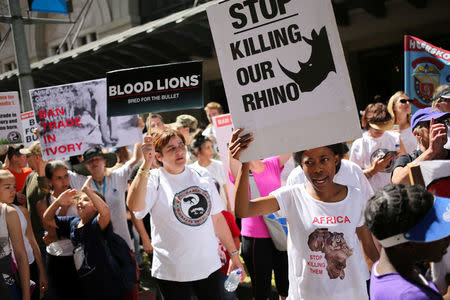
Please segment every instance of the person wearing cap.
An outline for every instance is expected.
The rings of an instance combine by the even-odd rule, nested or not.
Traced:
[[[432,106],[437,108],[442,112],[450,112],[450,84],[446,84],[448,85],[442,85],[438,87],[435,91],[433,99],[434,99],[433,104]],[[450,131],[448,127],[448,130],[447,135],[448,139],[447,143],[444,147],[447,149],[450,149]]]
[[[379,191],[369,200],[364,213],[366,225],[382,246],[379,260],[372,267],[370,286],[370,300],[398,300],[442,299],[442,297],[434,284],[417,272],[413,265],[420,262],[437,262],[441,260],[450,243],[450,213],[447,209],[450,204],[450,198],[435,197],[422,187],[389,184]]]
[[[401,141],[404,144],[405,150],[407,153],[411,152],[417,148],[417,140],[410,129],[411,125],[411,105],[412,101],[406,93],[402,91],[397,91],[389,100],[387,107],[389,112],[394,120],[394,124],[398,127],[394,131],[399,132]]]
[[[448,120],[450,116],[450,112],[442,112],[432,106],[424,109],[417,110],[412,117],[412,124],[411,128],[419,143],[419,149],[399,157],[395,163],[392,174],[392,183],[401,184],[409,184],[409,168],[407,167],[408,163],[431,160],[439,160],[450,159],[450,150],[444,148],[444,146],[447,142]]]
[[[191,136],[197,128],[198,124],[198,122],[196,118],[190,115],[184,114],[177,116],[176,121],[175,123],[170,124],[173,129],[177,130],[182,133],[186,142],[186,159],[188,164],[194,162],[191,160],[192,156],[191,151],[189,151],[189,146],[191,142],[192,138]]]
[[[123,238],[132,250],[133,246],[127,225],[125,201],[125,193],[127,189],[127,181],[131,173],[133,166],[139,162],[142,156],[140,143],[134,144],[134,151],[130,160],[125,163],[122,167],[112,170],[106,169],[113,167],[117,161],[117,157],[115,153],[104,153],[99,146],[87,149],[83,155],[83,161],[79,164],[73,166],[74,172],[69,170],[70,186],[75,189],[80,190],[86,180],[86,176],[91,175],[93,179],[90,185],[91,189],[95,190],[103,195],[111,211],[111,220],[114,232]]]
[[[10,171],[14,176],[16,180],[16,192],[20,192],[17,195],[17,201],[19,205],[25,205],[26,198],[23,196],[21,192],[23,188],[27,177],[32,171],[32,169],[26,167],[27,165],[27,160],[26,155],[19,151],[25,147],[22,145],[8,145],[7,156],[9,163],[6,169]]]
[[[385,104],[381,103],[375,103],[367,106],[362,116],[361,121],[362,127],[367,131],[363,133],[363,136],[353,142],[350,153],[349,160],[355,162],[363,171],[370,183],[374,192],[380,189],[385,185],[390,183],[390,173],[394,164],[395,159],[399,153],[401,156],[405,151],[398,133],[389,131],[394,126],[394,121],[392,117],[389,113]]]

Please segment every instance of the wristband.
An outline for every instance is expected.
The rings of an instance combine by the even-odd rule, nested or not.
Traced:
[[[239,254],[239,250],[234,250],[236,251],[229,252],[230,257],[235,256],[233,255]]]
[[[147,178],[150,176],[150,172],[149,170],[145,170],[141,168],[139,168],[137,174],[137,175],[141,175]]]

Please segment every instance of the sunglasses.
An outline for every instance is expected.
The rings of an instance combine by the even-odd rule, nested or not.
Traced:
[[[450,98],[441,98],[436,102],[441,103],[450,101]]]
[[[399,102],[403,104],[409,103],[412,104],[413,100],[407,99],[400,99]]]

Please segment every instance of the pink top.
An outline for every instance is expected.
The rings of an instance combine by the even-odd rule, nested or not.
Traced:
[[[252,172],[261,197],[268,196],[270,192],[271,192],[281,187],[281,173],[283,169],[280,165],[279,157],[275,156],[263,160],[264,166],[264,171],[260,173]],[[241,222],[241,232],[242,236],[257,238],[270,238],[270,234],[264,221],[262,216],[257,216],[255,217],[243,218]],[[230,180],[234,183],[232,176],[230,176]],[[249,190],[250,200],[252,197]]]

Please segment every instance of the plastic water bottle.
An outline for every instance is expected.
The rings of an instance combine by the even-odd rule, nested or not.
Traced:
[[[236,290],[239,284],[242,271],[239,267],[238,269],[232,271],[229,276],[226,280],[224,284],[225,289],[229,292],[232,292]]]
[[[51,243],[46,247],[48,247],[50,252],[54,253],[55,256],[61,256],[63,254],[63,250],[61,246],[54,242],[52,243]],[[44,233],[45,237],[46,235],[47,237],[48,233],[46,230]]]

